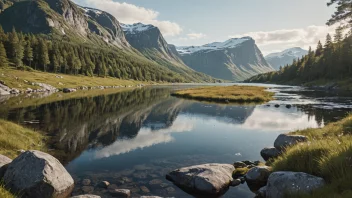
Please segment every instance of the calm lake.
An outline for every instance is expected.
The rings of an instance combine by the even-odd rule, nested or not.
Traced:
[[[91,179],[91,187],[101,181],[107,181],[120,187],[130,189],[135,197],[142,195],[151,195],[167,197],[192,197],[165,179],[165,175],[170,171],[181,167],[206,163],[231,163],[241,160],[263,160],[260,155],[260,150],[265,147],[272,146],[275,139],[281,133],[312,127],[321,127],[330,122],[336,121],[344,117],[352,108],[352,94],[313,91],[299,87],[268,85],[261,85],[276,93],[275,100],[266,104],[254,105],[240,105],[234,104],[222,105],[192,101],[171,97],[170,93],[176,89],[181,89],[188,86],[172,86],[150,87],[101,96],[64,100],[56,102],[18,107],[26,99],[20,100],[14,106],[10,99],[0,99],[0,117],[24,125],[26,121],[37,120],[38,124],[34,123],[26,126],[46,133],[49,137],[50,148],[73,176],[76,183],[74,194],[82,194],[82,179]],[[254,198],[254,194],[246,184],[230,189],[223,197]],[[92,193],[105,197],[109,197],[109,193],[105,190],[96,188]],[[88,192],[94,188],[84,188]],[[277,103],[281,107],[274,107]]]

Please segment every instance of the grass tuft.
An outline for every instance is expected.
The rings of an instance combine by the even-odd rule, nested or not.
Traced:
[[[182,90],[176,92],[172,94],[173,96],[180,97],[188,99],[193,99],[202,101],[206,101],[224,103],[228,103],[232,102],[237,103],[263,102],[269,101],[273,99],[272,97],[274,93],[266,91],[264,87],[244,86],[215,86],[211,87],[205,87],[197,88]]]
[[[346,118],[338,122],[332,123],[320,129],[308,129],[291,133],[294,134],[299,134],[308,136],[310,140],[309,143],[305,143],[299,144],[287,149],[287,151],[281,156],[272,162],[273,171],[287,171],[304,172],[324,178],[328,184],[324,187],[314,192],[310,195],[295,195],[292,197],[311,197],[315,198],[328,197],[339,197],[343,198],[352,197],[352,187],[349,182],[352,181],[352,138],[351,134],[352,120],[352,114]]]

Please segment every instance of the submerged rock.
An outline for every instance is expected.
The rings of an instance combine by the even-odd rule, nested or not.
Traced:
[[[308,141],[308,138],[306,136],[298,135],[280,134],[277,138],[274,143],[274,147],[277,149],[281,151],[286,148],[294,145],[300,142],[304,142]]]
[[[239,162],[235,162],[234,165],[235,168],[243,168],[247,167],[247,164],[243,163],[245,162],[237,161]]]
[[[5,173],[8,167],[8,166],[12,161],[11,159],[5,156],[1,155],[0,156],[0,180],[1,180]]]
[[[280,151],[274,147],[269,147],[262,149],[260,153],[264,160],[267,161],[271,159],[276,158],[280,155]]]
[[[266,189],[266,198],[284,198],[285,193],[288,193],[292,195],[297,194],[308,194],[315,190],[324,186],[325,182],[323,178],[317,177],[306,173],[298,172],[274,172],[269,177]]]
[[[175,170],[167,174],[166,178],[174,183],[178,186],[191,193],[198,194],[217,195],[222,194],[227,191],[233,179],[232,174],[235,169],[233,165],[229,164],[203,164],[205,165],[200,165],[188,167],[183,168]]]
[[[112,197],[125,198],[129,198],[131,195],[131,191],[126,189],[115,189],[113,190],[109,190],[109,192]]]
[[[38,151],[28,151],[21,154],[15,159],[12,162],[9,166],[4,176],[4,182],[7,188],[11,189],[13,192],[18,193],[23,197],[38,198],[36,197],[47,198],[55,198],[68,197],[71,193],[73,189],[74,185],[74,181],[70,175],[58,160],[52,156],[48,154]]]

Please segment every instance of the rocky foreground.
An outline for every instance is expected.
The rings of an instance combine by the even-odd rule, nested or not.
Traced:
[[[259,161],[254,162],[248,161],[243,161],[232,164],[206,164],[187,167],[174,170],[167,174],[166,178],[188,193],[196,197],[218,197],[226,193],[229,188],[246,183],[252,191],[256,193],[258,198],[283,198],[290,194],[308,194],[317,189],[325,185],[324,179],[315,176],[300,172],[273,172],[270,167]],[[5,187],[15,194],[21,197],[35,198],[39,197],[44,198],[67,198],[71,196],[75,184],[73,179],[63,166],[57,159],[50,155],[40,151],[27,151],[20,154],[16,159],[12,160],[4,156],[0,155],[0,178],[4,183]],[[281,134],[276,140],[273,147],[262,149],[261,154],[266,161],[280,156],[284,152],[287,147],[300,143],[309,141],[305,136]],[[110,185],[109,182],[101,181],[98,187],[107,189],[112,197],[122,197],[126,198],[131,197],[131,191],[128,189],[121,189],[114,185]],[[85,195],[74,196],[74,198],[98,198],[101,196],[87,194]],[[91,182],[88,180],[81,182],[86,183]]]

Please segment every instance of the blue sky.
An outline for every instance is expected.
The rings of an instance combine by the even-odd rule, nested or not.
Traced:
[[[329,32],[333,32],[334,28],[325,26],[325,23],[334,11],[334,7],[327,8],[325,0],[212,0],[127,0],[123,1],[111,0],[73,0],[78,4],[90,7],[94,7],[108,12],[114,15],[120,22],[127,23],[132,23],[139,22],[152,24],[160,28],[167,41],[178,46],[201,45],[211,42],[218,41],[224,41],[232,37],[251,36],[256,40],[258,45],[265,54],[272,52],[276,52],[291,47],[297,47],[307,48],[311,46],[315,47],[317,41],[321,39],[323,42],[325,35]]]

